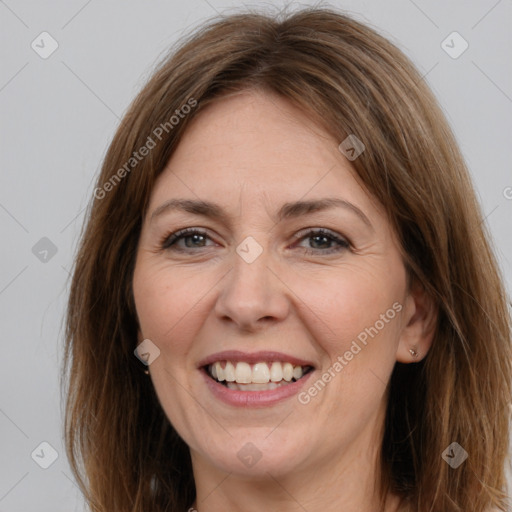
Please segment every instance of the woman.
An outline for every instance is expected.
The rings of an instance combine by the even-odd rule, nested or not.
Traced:
[[[229,16],[201,28],[166,59],[134,101],[117,132],[104,161],[76,261],[67,316],[67,365],[69,382],[66,424],[68,455],[92,511],[296,511],[471,511],[507,510],[504,465],[507,457],[511,370],[510,318],[504,288],[463,158],[440,108],[412,64],[396,47],[368,27],[330,9],[306,9],[279,20],[255,13]]]

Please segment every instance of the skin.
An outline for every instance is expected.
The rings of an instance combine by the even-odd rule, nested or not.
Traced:
[[[386,402],[386,386],[396,361],[412,363],[424,358],[432,342],[432,306],[420,287],[413,285],[408,290],[404,264],[394,234],[380,205],[359,185],[350,161],[338,150],[339,143],[313,123],[309,117],[283,98],[252,90],[229,95],[208,106],[193,121],[154,188],[141,232],[133,281],[133,288],[140,329],[139,340],[151,339],[161,354],[150,366],[150,376],[167,417],[190,448],[198,498],[192,506],[200,512],[280,510],[284,511],[361,512],[378,510],[379,455]],[[372,326],[397,302],[403,307],[307,404],[300,403],[296,396],[269,407],[243,408],[226,405],[211,394],[196,364],[211,353],[232,349],[245,351],[276,350],[313,362],[315,370],[311,383],[321,377],[366,327]],[[357,206],[371,222],[372,229],[348,208],[333,208],[277,222],[276,212],[283,203],[337,196]],[[153,211],[168,200],[178,198],[217,202],[228,214],[225,221],[173,209],[151,219]],[[163,250],[160,242],[169,234],[190,226],[207,232],[207,237],[188,237]],[[235,248],[251,235],[264,251],[250,264],[240,257]],[[255,465],[246,468],[236,453],[250,441],[262,455]],[[307,228],[323,228],[351,242],[349,248],[307,233]],[[389,494],[384,511],[399,510],[399,498]],[[418,357],[411,356],[410,347],[417,349]]]

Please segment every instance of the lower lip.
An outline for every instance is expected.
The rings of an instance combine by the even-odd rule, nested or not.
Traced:
[[[283,401],[297,394],[307,381],[314,371],[311,371],[297,381],[279,387],[271,390],[257,391],[246,391],[232,390],[212,379],[207,373],[205,369],[200,369],[208,387],[214,396],[225,403],[233,406],[246,407],[263,407],[272,405]]]

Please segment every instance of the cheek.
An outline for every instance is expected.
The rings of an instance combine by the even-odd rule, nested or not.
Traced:
[[[135,270],[133,284],[134,298],[142,336],[150,339],[166,352],[178,353],[186,350],[189,341],[194,333],[194,326],[199,324],[193,320],[200,307],[200,300],[208,289],[204,280],[197,277],[184,278],[183,273],[175,269],[171,271],[166,267],[140,264]]]
[[[383,338],[395,337],[398,314],[392,305],[402,297],[401,276],[395,273],[394,279],[389,278],[390,274],[381,270],[351,266],[331,273],[321,279],[296,281],[294,291],[303,303],[303,314],[308,316],[307,324],[312,328],[314,336],[331,358],[341,354],[350,348],[351,342],[359,336],[364,339],[364,333],[377,323],[378,337]],[[384,314],[384,320],[380,319]],[[372,333],[376,337],[374,329]]]

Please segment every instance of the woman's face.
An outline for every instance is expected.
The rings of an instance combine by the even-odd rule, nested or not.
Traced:
[[[193,121],[154,188],[140,237],[133,283],[135,302],[140,326],[139,341],[147,339],[161,351],[150,367],[150,376],[167,417],[190,448],[195,469],[202,467],[243,475],[284,475],[290,472],[314,471],[328,463],[335,474],[333,462],[359,457],[375,461],[386,404],[386,387],[396,359],[407,360],[407,324],[414,311],[414,303],[406,288],[406,272],[391,228],[382,210],[355,180],[349,160],[338,149],[339,143],[310,122],[310,118],[279,97],[246,91],[214,102]],[[213,371],[231,381],[226,387],[208,374]],[[192,230],[174,239],[170,235],[185,229]]]

